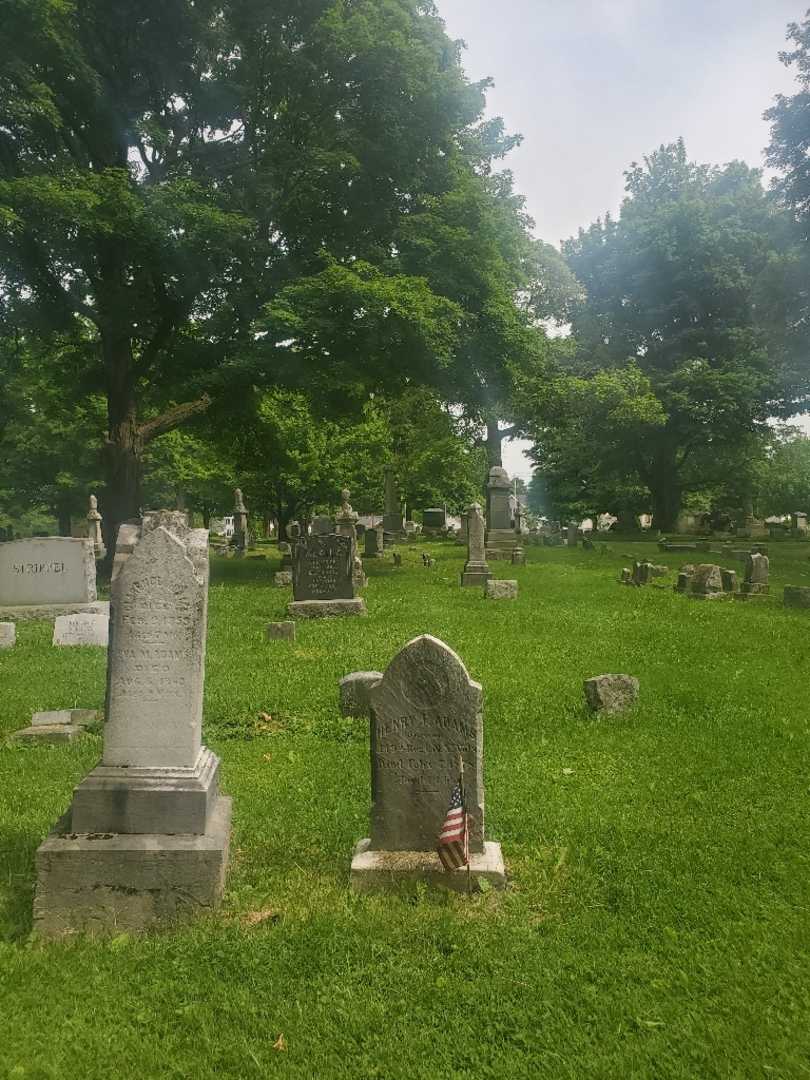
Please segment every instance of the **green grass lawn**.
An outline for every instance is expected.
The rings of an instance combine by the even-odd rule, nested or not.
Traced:
[[[518,601],[486,601],[479,590],[458,588],[463,549],[449,544],[430,545],[437,566],[423,569],[417,546],[404,548],[404,568],[369,562],[368,618],[301,623],[297,643],[263,641],[264,623],[283,617],[289,592],[271,587],[277,558],[213,564],[206,691],[206,741],[223,757],[222,787],[234,797],[234,834],[229,882],[221,912],[185,928],[133,937],[44,944],[30,941],[34,851],[100,753],[99,736],[68,747],[0,747],[0,1076],[47,1078],[419,1078],[797,1078],[810,1076],[810,739],[807,692],[810,669],[810,613],[781,608],[781,585],[810,583],[810,545],[771,544],[772,603],[699,603],[657,588],[627,589],[615,581],[625,553],[646,552],[676,568],[687,555],[662,556],[648,544],[611,541],[611,554],[530,548],[526,567],[492,564],[497,575],[520,580]],[[339,717],[337,680],[354,669],[383,669],[403,643],[426,631],[448,642],[483,686],[488,837],[501,841],[510,877],[509,890],[466,898],[421,890],[399,896],[357,897],[346,888],[352,846],[368,833],[369,779],[367,723]],[[51,648],[49,624],[21,624],[16,649],[0,655],[0,735],[26,725],[35,709],[103,706],[105,661],[101,650]],[[641,701],[633,713],[594,720],[583,706],[582,679],[605,672],[629,672],[641,680]]]

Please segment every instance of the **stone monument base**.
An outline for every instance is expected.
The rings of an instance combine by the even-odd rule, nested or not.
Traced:
[[[700,601],[719,600],[727,600],[732,599],[735,594],[721,591],[722,592],[711,592],[707,593],[693,592],[689,592],[686,594],[689,598]]]
[[[365,602],[361,597],[353,599],[339,599],[294,601],[287,605],[287,612],[292,617],[301,619],[346,616],[364,616],[368,614]]]
[[[204,746],[193,768],[151,768],[106,766],[102,764],[93,769],[75,789],[72,807],[71,830],[77,833],[109,832],[115,834],[206,834],[218,800],[219,758]]]
[[[78,614],[99,614],[109,616],[109,601],[96,601],[90,602],[52,605],[42,604],[19,606],[0,607],[0,620],[7,619],[16,621],[29,620],[53,620],[58,616]]]
[[[350,886],[357,891],[364,892],[380,889],[390,889],[413,882],[422,882],[462,893],[469,891],[480,892],[480,879],[487,880],[493,887],[503,887],[506,883],[505,868],[500,843],[485,841],[484,852],[471,854],[469,876],[466,867],[456,871],[445,871],[435,851],[382,851],[370,850],[370,839],[359,840],[355,848],[351,866]]]
[[[476,586],[480,587],[485,585],[493,576],[492,572],[488,570],[472,570],[468,571],[464,571],[461,576],[461,587]]]
[[[70,812],[64,816],[36,852],[37,883],[34,904],[34,934],[42,938],[55,938],[79,932],[106,934],[142,930],[216,909],[223,891],[229,851],[231,798],[218,798],[207,832],[201,835],[70,833]]]

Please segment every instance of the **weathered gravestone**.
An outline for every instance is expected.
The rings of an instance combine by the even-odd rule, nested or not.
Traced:
[[[341,615],[361,615],[366,613],[365,602],[360,598],[355,598],[354,571],[354,549],[351,537],[336,534],[311,536],[300,541],[295,547],[293,569],[293,602],[288,605],[288,613],[293,617],[308,618]]]
[[[792,586],[784,586],[783,601],[785,607],[810,609],[810,587]]]
[[[468,557],[461,576],[461,586],[482,586],[493,576],[486,561],[485,532],[485,525],[480,504],[474,503],[468,509],[467,515],[468,537]]]
[[[106,554],[106,550],[103,543],[102,526],[102,517],[98,510],[97,496],[91,494],[89,497],[89,508],[87,516],[87,523],[88,539],[92,542],[96,558],[103,558]]]
[[[402,507],[396,486],[393,466],[387,465],[384,469],[384,507],[383,524],[384,532],[390,534],[395,537],[399,537],[403,532],[404,521],[403,523]]]
[[[21,540],[0,544],[0,617],[19,619],[34,618],[52,618],[58,615],[80,612],[105,612],[107,604],[97,602],[95,557],[92,540],[64,537],[48,537]]]
[[[371,559],[380,558],[384,556],[384,539],[382,525],[375,528],[369,528],[365,531],[364,538],[364,557]]]
[[[135,930],[217,905],[222,892],[228,856],[231,802],[218,792],[219,759],[201,743],[208,581],[207,531],[188,529],[172,532],[160,524],[151,529],[145,519],[141,535],[112,585],[103,760],[76,789],[70,810],[38,850],[34,926],[41,936],[54,936],[82,930],[109,931]]]
[[[481,877],[495,884],[504,884],[505,874],[500,844],[485,841],[484,816],[482,687],[471,680],[460,658],[446,644],[426,634],[411,641],[394,658],[380,681],[370,687],[371,725],[371,837],[358,843],[352,863],[351,882],[357,890],[412,880],[427,880],[455,889],[476,888]],[[444,871],[435,850],[454,788],[459,781],[462,762],[469,841],[470,870]]]
[[[766,597],[769,593],[769,557],[765,554],[761,554],[757,552],[752,552],[746,556],[745,574],[739,595],[740,599],[748,600]]]
[[[31,725],[14,733],[14,740],[26,742],[61,743],[71,742],[85,734],[88,727],[97,723],[99,717],[96,710],[75,709],[40,712],[33,714]]]
[[[16,624],[12,622],[2,622],[0,625],[0,650],[10,649],[13,648],[16,642]]]
[[[109,634],[109,617],[107,613],[99,614],[79,613],[59,616],[55,619],[52,643],[55,646],[81,646],[85,645],[107,647]]]

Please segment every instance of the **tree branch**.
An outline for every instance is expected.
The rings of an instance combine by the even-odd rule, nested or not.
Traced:
[[[211,399],[208,394],[204,394],[195,401],[183,403],[168,410],[160,416],[144,423],[138,429],[138,436],[144,446],[161,435],[178,427],[193,415],[206,411],[211,404]]]

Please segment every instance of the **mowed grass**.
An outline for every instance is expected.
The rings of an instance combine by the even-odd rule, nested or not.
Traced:
[[[520,580],[518,601],[486,601],[479,590],[458,588],[463,551],[452,544],[404,547],[404,567],[368,562],[368,618],[300,623],[297,643],[263,641],[264,623],[283,617],[289,591],[272,588],[276,559],[214,562],[210,595],[205,738],[223,758],[222,785],[235,800],[232,863],[223,909],[193,925],[141,936],[44,944],[30,941],[34,851],[100,753],[99,737],[68,747],[3,747],[0,758],[0,1076],[50,1078],[354,1077],[387,1080],[447,1077],[734,1078],[810,1076],[810,737],[807,702],[810,667],[810,613],[781,608],[781,585],[810,583],[810,545],[771,544],[773,603],[697,603],[660,588],[622,588],[615,579],[626,554],[646,553],[677,568],[689,555],[660,556],[653,546],[612,540],[610,554],[529,548],[527,567],[492,564],[497,575]],[[367,831],[369,796],[368,724],[339,717],[336,686],[343,673],[384,668],[403,643],[426,631],[451,644],[483,687],[488,836],[502,843],[511,881],[507,891],[466,898],[419,890],[398,896],[357,897],[346,888],[352,847]],[[105,660],[101,649],[52,649],[48,624],[21,624],[17,648],[0,656],[0,734],[26,725],[35,709],[103,706]],[[641,678],[640,705],[622,717],[595,720],[583,707],[582,679],[612,670]],[[428,571],[418,557],[427,548],[438,562]]]

